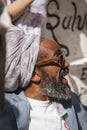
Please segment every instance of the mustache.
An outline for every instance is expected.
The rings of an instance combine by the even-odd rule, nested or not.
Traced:
[[[42,94],[47,95],[48,95],[51,100],[57,100],[58,101],[63,99],[66,100],[70,100],[71,98],[72,93],[68,84],[63,84],[61,81],[57,83],[55,78],[53,77],[49,77],[51,78],[46,78],[45,82],[44,80],[42,87],[43,85],[43,89],[44,93]]]

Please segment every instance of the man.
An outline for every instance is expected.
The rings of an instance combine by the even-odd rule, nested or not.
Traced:
[[[54,41],[46,39],[43,39],[40,44],[39,53],[36,65],[35,66],[31,80],[28,86],[26,86],[25,90],[21,92],[11,93],[6,94],[5,99],[6,97],[4,113],[3,115],[2,130],[36,130],[34,129],[41,130],[86,130],[87,126],[87,117],[85,112],[78,99],[78,97],[71,93],[68,83],[65,77],[69,71],[68,66],[70,65],[66,61],[64,57],[64,53],[61,49]]]

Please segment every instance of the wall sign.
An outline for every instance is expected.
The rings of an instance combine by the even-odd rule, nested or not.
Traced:
[[[49,38],[53,39],[65,50],[67,59],[70,63],[71,64],[70,69],[70,73],[69,77],[71,84],[73,84],[74,89],[78,95],[79,95],[81,100],[84,105],[87,105],[87,100],[86,102],[87,96],[87,0],[49,0],[47,8],[47,19],[46,32],[46,36],[51,37]]]

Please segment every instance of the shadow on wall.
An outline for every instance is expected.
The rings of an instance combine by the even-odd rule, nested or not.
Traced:
[[[47,22],[47,26],[46,35],[51,38],[55,40],[56,42],[60,44],[63,49],[64,49],[66,53],[67,59],[70,63],[71,64],[70,69],[70,78],[72,83],[74,83],[73,86],[78,94],[79,95],[82,93],[83,95],[84,93],[80,92],[84,90],[86,93],[87,91],[87,53],[87,0],[60,0],[49,0],[49,1],[47,9],[47,15],[48,17]],[[74,75],[77,78],[73,78]],[[80,82],[82,84],[79,84],[79,80]],[[80,91],[78,90],[81,89]],[[87,106],[87,103],[86,104]]]

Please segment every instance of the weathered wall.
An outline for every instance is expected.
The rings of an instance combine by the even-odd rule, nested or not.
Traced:
[[[80,97],[82,102],[86,105],[87,105],[87,67],[87,0],[49,0],[48,6],[47,9],[47,13],[48,19],[47,17],[46,35],[52,39],[56,40],[63,48],[64,49],[66,53],[67,59],[70,63],[71,64],[70,69],[70,73],[69,78],[71,82],[73,85],[74,90],[79,94],[81,94]]]

